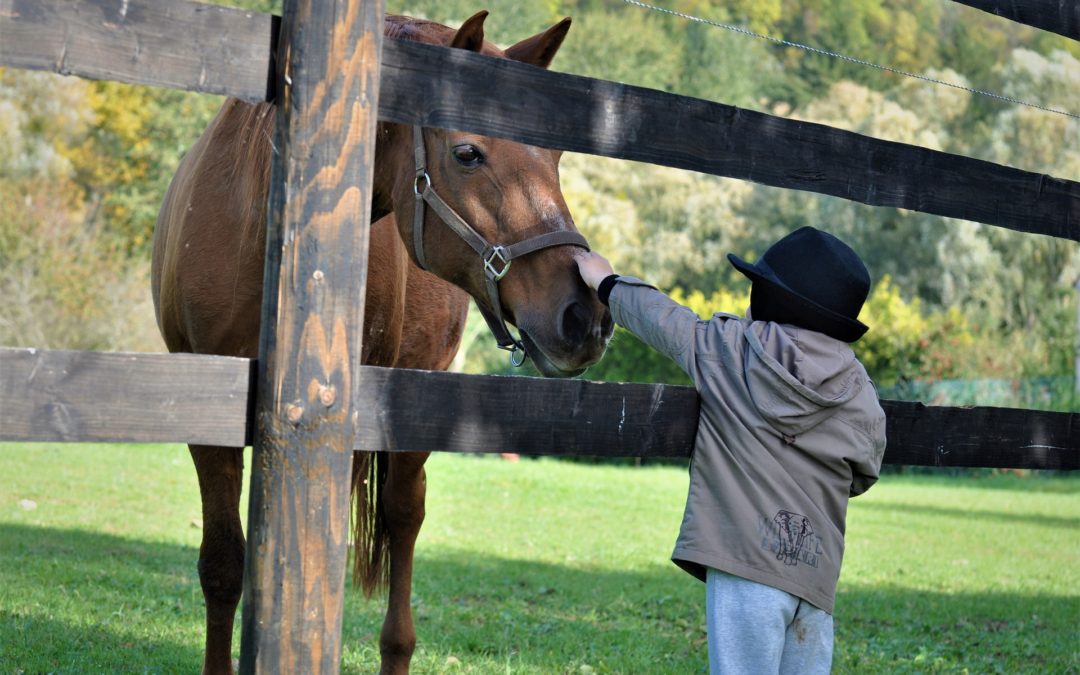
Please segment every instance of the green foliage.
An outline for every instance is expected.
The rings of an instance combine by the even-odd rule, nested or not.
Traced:
[[[748,222],[738,212],[754,192],[748,183],[650,165],[594,157],[570,156],[564,159],[562,184],[565,197],[579,227],[594,248],[610,258],[619,272],[642,277],[662,288],[684,287],[711,293],[738,281],[724,257],[728,251],[735,249],[747,234]]]
[[[92,205],[91,218],[103,223],[103,231],[116,247],[139,256],[147,256],[154,225],[162,198],[182,155],[205,127],[220,104],[220,99],[170,90],[99,81],[90,84],[86,101],[93,115],[90,131],[78,144],[63,149],[63,153],[73,164],[75,181],[84,189],[87,202]]]
[[[72,183],[60,177],[0,183],[0,202],[8,205],[0,214],[0,297],[4,298],[5,309],[0,315],[0,344],[8,346],[102,350],[160,351],[146,267],[133,264],[110,248],[99,227],[82,227],[80,190]]]
[[[543,30],[566,15],[559,12],[558,3],[551,0],[524,2],[513,0],[491,0],[481,3],[470,0],[392,0],[386,3],[385,9],[387,14],[399,14],[432,20],[452,26],[457,26],[482,9],[487,9],[490,13],[484,24],[486,38],[498,45],[506,47]]]
[[[622,327],[617,327],[607,354],[601,362],[591,368],[586,375],[589,379],[604,381],[658,383],[691,385],[690,379],[673,361],[655,351]],[[675,301],[691,309],[700,317],[707,318],[718,312],[742,315],[749,304],[749,292],[733,293],[726,290],[720,290],[709,296],[697,290],[686,293],[676,288],[670,295]]]
[[[87,133],[91,113],[83,102],[90,84],[73,78],[59,78],[47,74],[0,68],[0,163],[5,183],[27,178],[67,177],[71,171],[71,164],[63,155],[62,150],[75,144]]]
[[[622,327],[617,327],[607,354],[598,364],[589,369],[585,377],[595,381],[658,383],[681,385],[692,385],[691,380],[673,361],[661,355]]]
[[[470,302],[466,326],[459,349],[449,369],[455,372],[474,374],[522,374],[518,370],[512,367],[508,352],[499,348],[475,302]],[[531,365],[531,361],[526,361],[526,374],[537,374]]]
[[[955,308],[925,314],[920,299],[905,302],[898,288],[887,275],[873,288],[859,319],[869,327],[867,334],[852,346],[871,376],[879,385],[890,386],[899,380],[917,377],[936,379],[954,378],[964,375],[963,365],[957,361],[959,356],[970,352],[974,339],[961,312]]]
[[[68,154],[82,143],[92,128],[93,110],[86,102],[90,85],[75,79],[0,69],[0,131],[7,143],[0,143],[0,166],[6,178],[0,182],[0,203],[7,205],[0,213],[0,297],[5,298],[5,309],[0,315],[0,345],[89,349],[154,349],[159,347],[150,299],[147,269],[125,256],[101,222],[87,217],[93,206],[73,178],[79,170]]]
[[[1075,243],[892,209],[878,208],[648,165],[569,155],[563,161],[563,189],[580,228],[620,272],[638,275],[664,288],[696,289],[708,296],[743,283],[723,259],[729,250],[752,258],[785,233],[809,223],[845,238],[864,257],[875,279],[888,279],[927,324],[928,355],[919,355],[912,335],[898,334],[877,346],[884,380],[960,376],[1022,377],[1072,373],[1077,335],[1074,283],[1080,276],[1080,256]],[[10,208],[1,214],[0,285],[22,291],[20,303],[46,302],[41,312],[20,308],[0,311],[1,340],[25,344],[47,334],[51,345],[147,344],[126,313],[100,307],[99,297],[125,307],[145,280],[150,236],[160,200],[177,163],[221,102],[217,97],[14,71],[0,71],[0,171]],[[1080,122],[837,60],[627,5],[619,0],[491,0],[394,0],[385,10],[457,24],[483,7],[489,9],[488,37],[506,46],[571,15],[575,22],[553,68],[686,94],[952,152],[1074,180],[1080,178]],[[960,5],[932,0],[827,0],[809,5],[791,0],[671,0],[662,6],[956,83],[1075,112],[1080,104],[1080,44]],[[490,348],[486,334],[481,331],[459,361],[465,369],[505,371],[506,354]],[[623,350],[629,367],[645,349],[620,333],[612,350],[610,377],[639,379],[615,367]],[[217,0],[243,9],[281,12],[280,0]],[[92,316],[115,324],[85,333],[75,330]],[[52,242],[35,242],[34,218],[55,235]],[[967,348],[950,347],[944,333],[957,329],[952,341]],[[670,377],[650,368],[643,376]],[[884,324],[874,334],[893,331]]]
[[[908,380],[938,380],[977,377],[981,374],[1014,370],[1036,372],[1039,368],[1011,361],[999,362],[994,347],[994,336],[979,332],[969,324],[967,317],[957,308],[927,311],[918,297],[906,302],[898,286],[887,276],[874,286],[859,318],[871,328],[867,334],[853,345],[858,357],[876,383],[887,388]],[[601,362],[589,370],[587,377],[595,380],[679,384],[690,384],[688,377],[671,361],[657,353],[621,327],[617,327],[608,353]],[[749,291],[733,292],[722,289],[709,296],[697,291],[686,293],[677,288],[670,296],[703,318],[711,317],[716,312],[742,315],[749,304]],[[1021,358],[1036,359],[1029,351],[1017,350]]]

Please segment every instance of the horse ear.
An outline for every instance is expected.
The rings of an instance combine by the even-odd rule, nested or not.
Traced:
[[[484,32],[483,25],[488,14],[488,10],[482,10],[466,20],[458,30],[453,39],[450,46],[454,48],[464,49],[476,52],[481,52],[484,39]]]
[[[571,24],[571,18],[567,17],[544,32],[526,39],[506,49],[505,54],[507,58],[544,68],[549,66],[566,36]]]

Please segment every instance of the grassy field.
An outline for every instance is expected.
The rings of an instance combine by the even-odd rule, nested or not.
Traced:
[[[527,460],[514,464],[494,458],[440,455],[429,461],[428,517],[418,545],[414,606],[420,642],[414,662],[417,673],[706,673],[702,587],[668,562],[686,487],[686,471],[676,468],[631,469]],[[847,556],[837,602],[836,672],[1080,673],[1080,478],[944,478],[888,476],[850,508]],[[195,475],[185,448],[174,446],[6,445],[0,450],[0,673],[195,673],[201,660],[202,602],[195,566],[201,524]],[[381,605],[351,593],[346,610],[343,669],[348,674],[375,670]]]

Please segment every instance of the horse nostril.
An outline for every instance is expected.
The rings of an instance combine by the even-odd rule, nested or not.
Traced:
[[[563,340],[572,345],[581,345],[589,338],[592,322],[592,316],[587,307],[578,302],[573,302],[564,309],[560,330],[560,334]]]

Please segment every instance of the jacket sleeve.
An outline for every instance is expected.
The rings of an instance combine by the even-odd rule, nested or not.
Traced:
[[[629,331],[651,347],[671,359],[694,380],[694,356],[697,328],[701,322],[695,312],[679,304],[663,293],[639,279],[620,276],[609,297],[609,305],[615,322]]]
[[[873,407],[873,413],[866,430],[869,441],[865,453],[857,461],[851,462],[852,474],[852,480],[849,496],[853,497],[863,494],[878,480],[886,446],[886,419],[875,394],[871,403]]]

